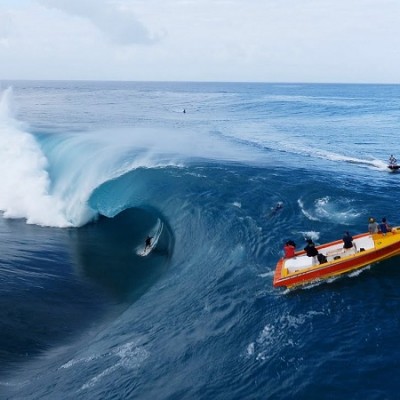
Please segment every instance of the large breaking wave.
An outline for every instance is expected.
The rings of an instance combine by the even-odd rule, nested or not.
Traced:
[[[97,208],[98,194],[95,201],[90,200],[93,193],[106,182],[113,181],[131,171],[138,170],[159,169],[168,166],[181,167],[191,161],[212,160],[242,162],[253,162],[256,157],[255,151],[211,133],[188,132],[178,129],[174,132],[159,129],[129,128],[106,129],[90,132],[46,134],[30,132],[30,127],[16,119],[13,109],[12,89],[8,88],[0,96],[0,167],[3,173],[2,183],[0,187],[0,208],[5,218],[25,218],[27,223],[53,227],[79,227],[96,218],[100,214]],[[113,216],[127,207],[115,196],[105,215]],[[137,188],[133,191],[138,197],[138,202],[143,203],[142,194],[151,189],[142,181],[136,181]],[[129,206],[137,206],[136,202],[129,199]],[[119,195],[124,196],[124,187]]]
[[[11,96],[12,90],[8,89],[2,93],[0,100],[0,167],[2,174],[0,189],[0,208],[4,213],[4,217],[17,218],[26,218],[28,223],[63,227],[72,225],[65,214],[65,203],[57,194],[51,192],[51,181],[47,171],[48,161],[32,135],[28,133],[27,128],[13,117]]]

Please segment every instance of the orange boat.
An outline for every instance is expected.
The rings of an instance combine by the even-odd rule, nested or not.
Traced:
[[[343,249],[343,240],[339,240],[318,246],[316,246],[318,252],[326,257],[326,262],[321,264],[312,257],[308,257],[303,250],[295,253],[295,256],[291,258],[282,258],[278,261],[275,272],[273,283],[274,287],[284,286],[282,287],[292,288],[313,282],[326,279],[351,272],[366,266],[400,254],[400,227],[396,227],[384,235],[380,233],[373,234],[365,233],[353,236],[353,247],[349,249]]]

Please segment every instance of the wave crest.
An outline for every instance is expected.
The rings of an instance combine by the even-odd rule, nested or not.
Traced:
[[[25,130],[23,125],[15,119],[11,108],[12,94],[12,88],[8,88],[1,94],[0,101],[0,168],[2,172],[2,178],[0,188],[0,208],[3,212],[4,217],[11,218],[26,218],[28,223],[49,226],[67,227],[72,224],[65,218],[63,201],[50,193],[51,182],[47,170],[48,162],[40,147],[32,135]]]

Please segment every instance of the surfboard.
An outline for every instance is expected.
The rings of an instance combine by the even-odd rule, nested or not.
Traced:
[[[146,248],[145,245],[141,246],[137,249],[136,254],[140,256],[146,256],[155,248],[157,244],[163,228],[163,224],[160,219],[158,219],[156,224],[153,229],[149,232],[148,236],[152,237],[151,244],[151,245]]]

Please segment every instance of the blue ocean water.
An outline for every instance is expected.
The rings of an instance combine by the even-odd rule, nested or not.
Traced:
[[[306,235],[321,243],[341,237],[344,230],[356,233],[365,231],[369,216],[386,217],[394,225],[400,224],[397,196],[400,174],[389,173],[386,164],[391,153],[399,157],[400,85],[336,85],[221,83],[41,82],[1,82],[0,97],[0,211],[0,399],[393,399],[398,397],[399,345],[400,257],[369,266],[359,273],[293,291],[272,288],[273,273],[285,240],[292,239],[302,248]],[[155,249],[146,257],[140,256],[146,235],[161,230]],[[283,208],[273,210],[280,201]]]

